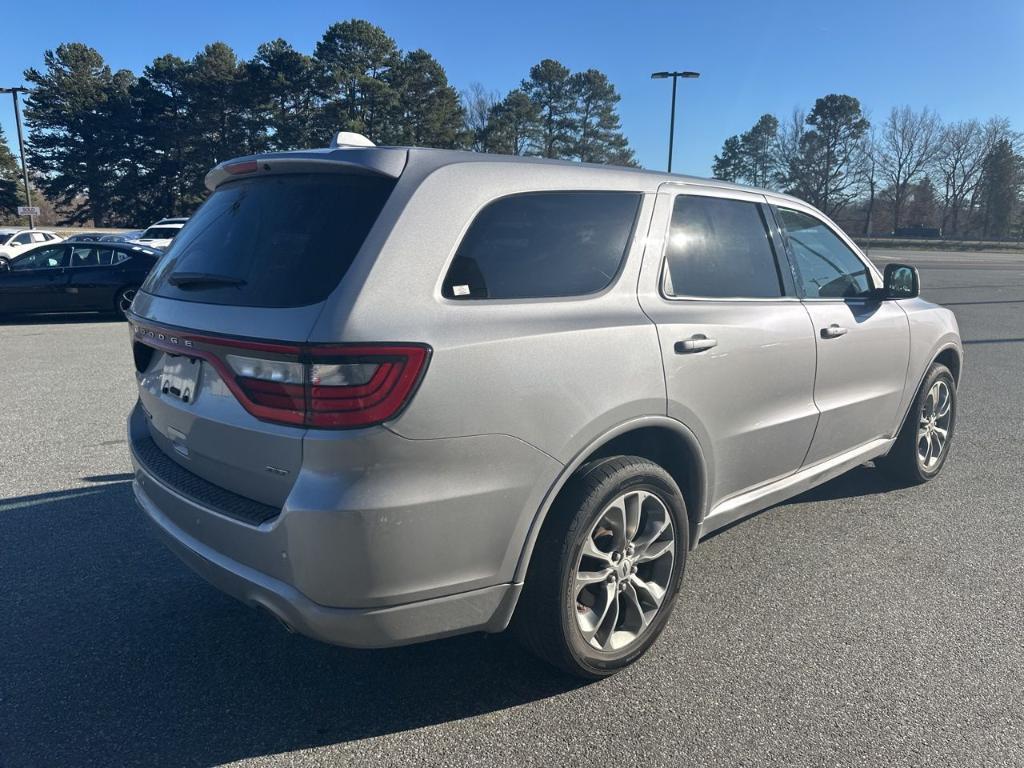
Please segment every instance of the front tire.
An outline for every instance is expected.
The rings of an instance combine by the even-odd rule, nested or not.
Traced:
[[[933,363],[919,390],[898,436],[889,453],[875,462],[878,468],[897,481],[909,485],[921,484],[930,480],[939,474],[947,459],[956,424],[957,402],[956,382],[949,369],[941,363]]]
[[[533,553],[524,588],[513,622],[513,629],[523,643],[538,656],[574,675],[589,679],[604,678],[633,663],[657,640],[673,610],[685,567],[689,536],[685,503],[677,484],[661,466],[641,457],[619,456],[588,463],[569,481],[552,510]]]

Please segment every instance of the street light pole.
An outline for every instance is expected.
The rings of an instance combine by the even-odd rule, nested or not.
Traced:
[[[31,193],[27,168],[27,161],[24,142],[18,95],[20,93],[29,93],[28,89],[24,87],[14,87],[10,88],[0,88],[0,93],[11,93],[14,107],[23,179],[25,189],[26,201],[26,205],[32,207]],[[29,216],[30,230],[35,228],[34,217],[30,212]]]
[[[677,87],[677,82],[680,77],[688,79],[694,79],[700,76],[700,72],[686,71],[677,71],[667,72],[656,72],[651,74],[651,79],[659,79],[672,78],[672,90],[670,124],[669,148],[667,172],[671,173],[672,167],[674,144]]]

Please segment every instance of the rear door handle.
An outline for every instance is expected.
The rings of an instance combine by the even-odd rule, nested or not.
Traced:
[[[717,346],[717,339],[709,338],[702,334],[696,334],[689,339],[675,342],[674,348],[675,354],[686,354],[699,352],[707,350]]]
[[[846,334],[849,330],[834,323],[833,323],[827,327],[821,329],[821,336],[823,339],[836,338]]]

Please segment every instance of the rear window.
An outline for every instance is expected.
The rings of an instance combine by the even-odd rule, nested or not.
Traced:
[[[617,274],[624,257],[641,199],[640,193],[579,191],[530,193],[501,198],[488,205],[474,220],[460,245],[443,285],[442,294],[449,299],[510,299],[576,296],[597,292],[608,286]]]
[[[389,178],[334,174],[277,175],[229,182],[218,188],[183,228],[144,285],[143,291],[167,298],[208,303],[260,307],[292,307],[322,302],[342,280],[396,183]],[[209,276],[206,281],[195,276]]]
[[[146,230],[140,239],[173,239],[181,231],[181,227],[153,227]]]

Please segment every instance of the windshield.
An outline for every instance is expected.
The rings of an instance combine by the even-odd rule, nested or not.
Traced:
[[[220,186],[186,225],[143,287],[143,291],[170,298],[210,303],[267,307],[302,306],[324,300],[343,278],[391,192],[395,181],[378,177],[334,173],[328,174],[278,175],[234,181]]]

